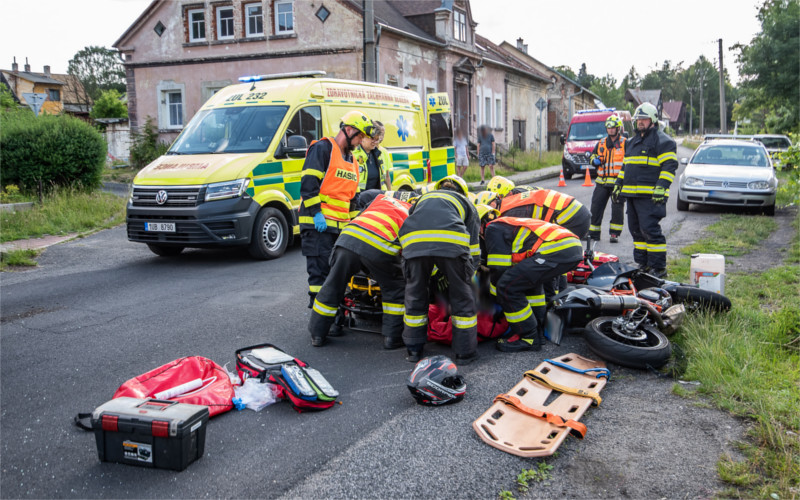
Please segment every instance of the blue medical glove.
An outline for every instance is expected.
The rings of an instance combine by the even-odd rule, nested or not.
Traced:
[[[596,167],[600,166],[602,163],[600,159],[598,158],[594,158],[592,161],[592,165]]]
[[[315,227],[318,232],[325,232],[327,228],[327,223],[324,216],[321,212],[317,212],[313,217]]]

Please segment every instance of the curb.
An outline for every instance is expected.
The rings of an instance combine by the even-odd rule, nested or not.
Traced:
[[[548,168],[533,171],[520,173],[507,177],[516,184],[526,184],[559,177],[560,169],[560,165],[558,171],[541,171],[544,170],[549,170],[549,166]],[[477,182],[468,183],[470,191],[481,191],[485,189],[485,185],[481,185]]]

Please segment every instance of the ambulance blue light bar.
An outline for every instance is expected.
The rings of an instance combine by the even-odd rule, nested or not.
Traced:
[[[611,112],[615,112],[617,108],[606,108],[604,109],[597,109],[583,110],[577,111],[576,115],[577,114],[588,114],[592,113]]]
[[[309,77],[322,77],[326,76],[326,71],[307,71],[305,72],[282,73],[278,74],[252,75],[239,77],[238,80],[243,83],[279,79]]]

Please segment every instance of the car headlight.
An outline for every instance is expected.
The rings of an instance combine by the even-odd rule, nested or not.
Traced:
[[[755,181],[748,183],[748,188],[751,189],[760,190],[769,189],[770,185],[768,181]]]
[[[685,179],[685,185],[693,187],[704,186],[704,180],[699,178],[689,177]]]
[[[242,196],[249,182],[249,178],[244,178],[233,181],[230,181],[208,184],[206,188],[205,201],[217,200]]]
[[[565,149],[563,154],[564,158],[570,161],[574,161],[574,159],[572,155]]]

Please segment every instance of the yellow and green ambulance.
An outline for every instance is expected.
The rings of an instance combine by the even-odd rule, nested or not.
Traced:
[[[383,145],[392,156],[391,178],[412,178],[416,186],[422,186],[455,172],[449,99],[446,93],[430,94],[422,103],[418,93],[380,84],[325,78],[323,71],[296,74],[241,77],[243,83],[223,88],[207,101],[179,135],[166,154],[155,160],[136,175],[127,207],[127,234],[130,241],[146,243],[157,255],[178,255],[185,247],[247,246],[251,255],[259,259],[279,258],[299,233],[297,212],[300,202],[301,171],[308,146],[312,141],[337,134],[341,117],[349,110],[358,109],[384,124],[386,131]]]

